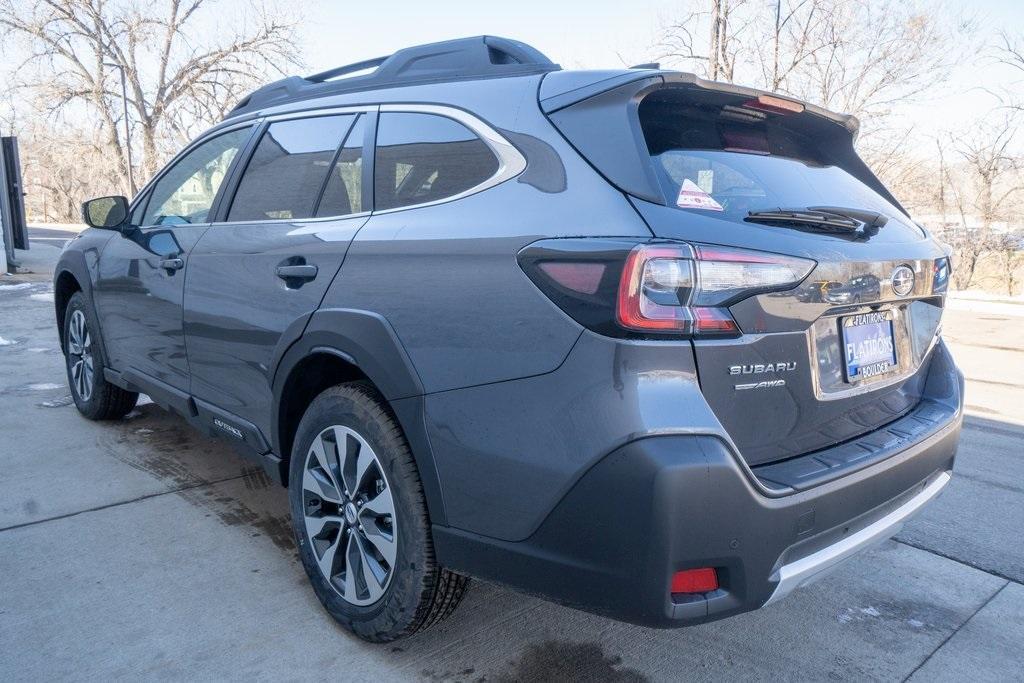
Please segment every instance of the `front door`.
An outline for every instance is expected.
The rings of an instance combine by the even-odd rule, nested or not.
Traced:
[[[189,254],[209,226],[209,215],[233,160],[252,133],[252,125],[219,134],[195,145],[172,163],[132,210],[139,224],[108,241],[100,258],[94,296],[109,362],[115,370],[150,382],[155,380],[183,392],[188,390],[188,369],[182,326],[184,284]]]
[[[364,137],[374,128],[372,110],[273,121],[266,125],[239,179],[233,198],[220,209],[221,222],[214,222],[192,251],[187,272],[184,321],[192,377],[191,390],[201,413],[242,418],[233,425],[245,432],[255,426],[264,436],[270,433],[273,361],[283,345],[299,336],[341,266],[350,241],[367,219],[363,157]]]

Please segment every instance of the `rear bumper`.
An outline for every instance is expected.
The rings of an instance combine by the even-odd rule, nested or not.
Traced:
[[[854,555],[895,535],[905,523],[942,492],[951,479],[949,472],[941,472],[919,492],[880,519],[834,543],[806,556],[782,565],[771,578],[778,583],[765,605],[778,601],[800,587],[810,583]]]
[[[575,484],[532,535],[522,541],[503,541],[447,527],[433,528],[438,561],[457,571],[505,584],[560,603],[646,626],[671,627],[710,621],[759,608],[818,577],[860,551],[888,538],[943,489],[950,479],[961,429],[962,386],[951,363],[946,369],[944,409],[924,436],[904,440],[882,458],[855,464],[813,486],[780,490],[769,481],[761,481],[723,439],[710,435],[682,434],[645,437],[624,445],[599,461]],[[703,595],[671,596],[670,585],[674,572],[696,567],[716,567],[720,589]]]

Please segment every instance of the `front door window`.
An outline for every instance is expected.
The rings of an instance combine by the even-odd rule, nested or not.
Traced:
[[[155,184],[141,223],[144,226],[204,223],[208,221],[211,208],[232,161],[249,137],[252,128],[247,127],[227,132],[205,141],[174,164]]]

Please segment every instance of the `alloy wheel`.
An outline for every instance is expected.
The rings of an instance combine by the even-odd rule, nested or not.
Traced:
[[[321,572],[333,589],[347,602],[360,606],[372,604],[382,597],[393,577],[397,553],[397,526],[391,488],[379,460],[372,448],[364,438],[348,427],[336,425],[324,429],[314,440],[306,456],[302,484],[304,523],[311,547]]]
[[[84,313],[80,310],[75,310],[72,314],[69,325],[68,334],[68,345],[69,362],[73,387],[80,400],[87,401],[91,398],[94,386],[94,360],[91,336]]]

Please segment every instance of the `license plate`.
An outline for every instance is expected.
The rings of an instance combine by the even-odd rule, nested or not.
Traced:
[[[845,317],[841,319],[842,338],[844,351],[847,382],[856,382],[888,373],[896,369],[897,361],[894,341],[892,315],[890,312],[876,312]]]

